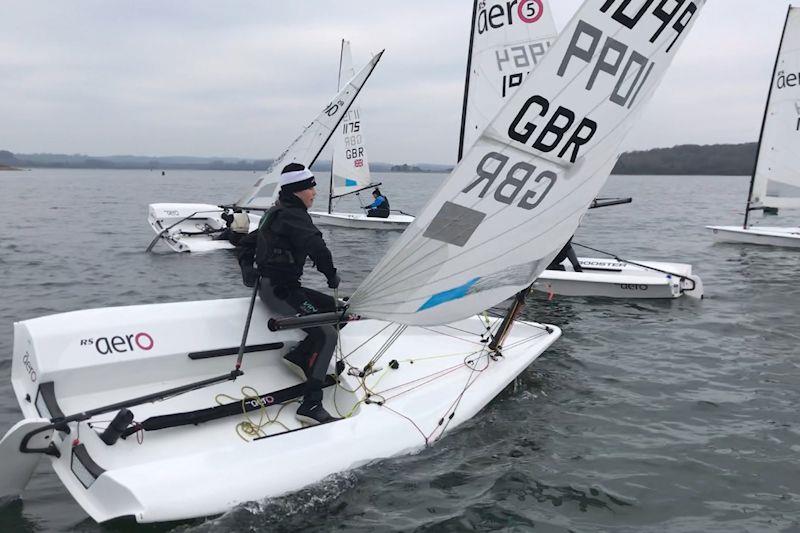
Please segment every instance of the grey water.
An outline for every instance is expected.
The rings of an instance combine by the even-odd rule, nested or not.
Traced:
[[[22,499],[0,505],[0,531],[178,531],[182,532],[309,531],[568,531],[677,532],[800,531],[800,366],[798,304],[800,300],[800,252],[780,248],[714,244],[704,224],[740,224],[748,185],[747,177],[668,177],[612,176],[603,194],[635,197],[631,205],[595,210],[586,215],[574,241],[618,254],[623,258],[688,262],[704,278],[705,300],[639,301],[531,296],[524,317],[561,326],[564,336],[475,418],[431,448],[414,455],[386,460],[336,476],[286,497],[248,503],[220,517],[148,527],[125,523],[100,526],[93,522],[71,498],[43,460]],[[65,170],[35,170],[27,172],[0,172],[0,191],[5,202],[0,230],[0,435],[21,417],[10,386],[14,321],[85,308],[246,296],[235,261],[229,252],[182,256],[158,247],[152,255],[143,253],[153,235],[144,218],[150,202],[232,202],[257,176],[238,172]],[[348,292],[355,288],[398,234],[365,231],[324,230]],[[444,176],[432,174],[389,174],[379,176],[394,208],[417,213]],[[784,214],[758,221],[766,225],[797,225],[800,219]],[[358,209],[356,198],[341,203],[341,210]],[[309,274],[309,284],[322,287],[323,278]],[[324,182],[316,206],[324,208]],[[270,477],[269,470],[250,475]]]

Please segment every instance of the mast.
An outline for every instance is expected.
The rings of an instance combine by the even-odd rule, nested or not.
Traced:
[[[790,5],[787,10],[785,22],[778,49],[776,55],[775,62],[769,88],[768,95],[765,106],[759,138],[756,151],[756,157],[751,179],[748,195],[743,225],[743,229],[747,229],[750,211],[752,210],[751,205],[751,199],[753,191],[760,157],[760,153],[766,122],[768,115],[772,92],[775,82],[775,78],[788,22],[789,16],[791,12],[792,6]]]
[[[462,111],[462,117],[457,161],[462,160],[464,149],[464,140],[466,127],[467,111],[469,91],[469,85],[471,69],[476,21],[478,0],[473,0],[473,10],[470,35],[464,91],[464,95]]]
[[[335,147],[332,153],[331,164],[329,187],[328,207],[327,211],[329,215],[332,211],[333,188],[334,176],[333,178],[334,167],[333,162],[335,155]],[[342,39],[341,43],[340,54],[340,59],[337,83],[337,91],[341,91],[341,82],[342,66],[343,54],[345,39]]]

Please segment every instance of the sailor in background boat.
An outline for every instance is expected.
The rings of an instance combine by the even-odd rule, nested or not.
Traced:
[[[226,223],[227,227],[221,232],[219,239],[228,241],[236,247],[244,236],[249,233],[250,223],[249,216],[243,212],[241,208],[234,208],[232,214],[226,211],[220,216]]]
[[[572,236],[546,269],[551,270],[558,270],[563,271],[567,269],[561,264],[565,259],[569,259],[570,262],[575,272],[581,272],[583,271],[576,254],[571,244],[572,240]]]
[[[249,234],[240,241],[239,261],[247,286],[254,286],[259,273],[262,277],[259,294],[261,298],[271,309],[282,315],[306,314],[335,311],[336,307],[334,298],[314,290],[302,287],[301,280],[306,259],[310,257],[319,272],[326,276],[328,287],[335,289],[339,287],[340,279],[334,266],[331,253],[307,211],[312,205],[316,195],[314,175],[301,164],[291,163],[282,170],[278,201],[266,214],[259,229]],[[322,406],[322,390],[337,340],[337,332],[333,326],[303,328],[308,336],[284,357],[285,362],[307,381],[302,403],[295,416],[301,421],[313,424],[323,423],[335,420]],[[252,266],[255,258],[257,270]]]
[[[388,218],[390,214],[390,205],[387,197],[382,194],[377,186],[372,192],[374,199],[373,203],[363,208],[367,210],[367,217]]]

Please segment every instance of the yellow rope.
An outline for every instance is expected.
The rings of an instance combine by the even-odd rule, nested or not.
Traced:
[[[288,427],[278,420],[283,410],[288,404],[296,402],[296,400],[281,404],[277,412],[274,417],[270,417],[267,411],[268,406],[261,398],[257,390],[253,387],[245,385],[241,388],[242,398],[238,398],[222,393],[216,395],[215,400],[218,405],[228,405],[235,402],[240,402],[242,407],[242,413],[245,420],[236,425],[235,429],[238,436],[246,442],[258,438],[268,436],[263,428],[272,424],[277,424],[287,431],[289,431]],[[246,405],[251,402],[257,403],[259,407],[258,411],[260,415],[258,421],[254,420],[246,409]],[[224,399],[230,400],[230,402],[224,403]]]

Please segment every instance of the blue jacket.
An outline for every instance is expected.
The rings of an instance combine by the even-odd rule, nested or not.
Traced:
[[[379,195],[372,204],[366,207],[365,209],[374,209],[378,208],[383,204],[387,202],[386,198],[382,195]]]

